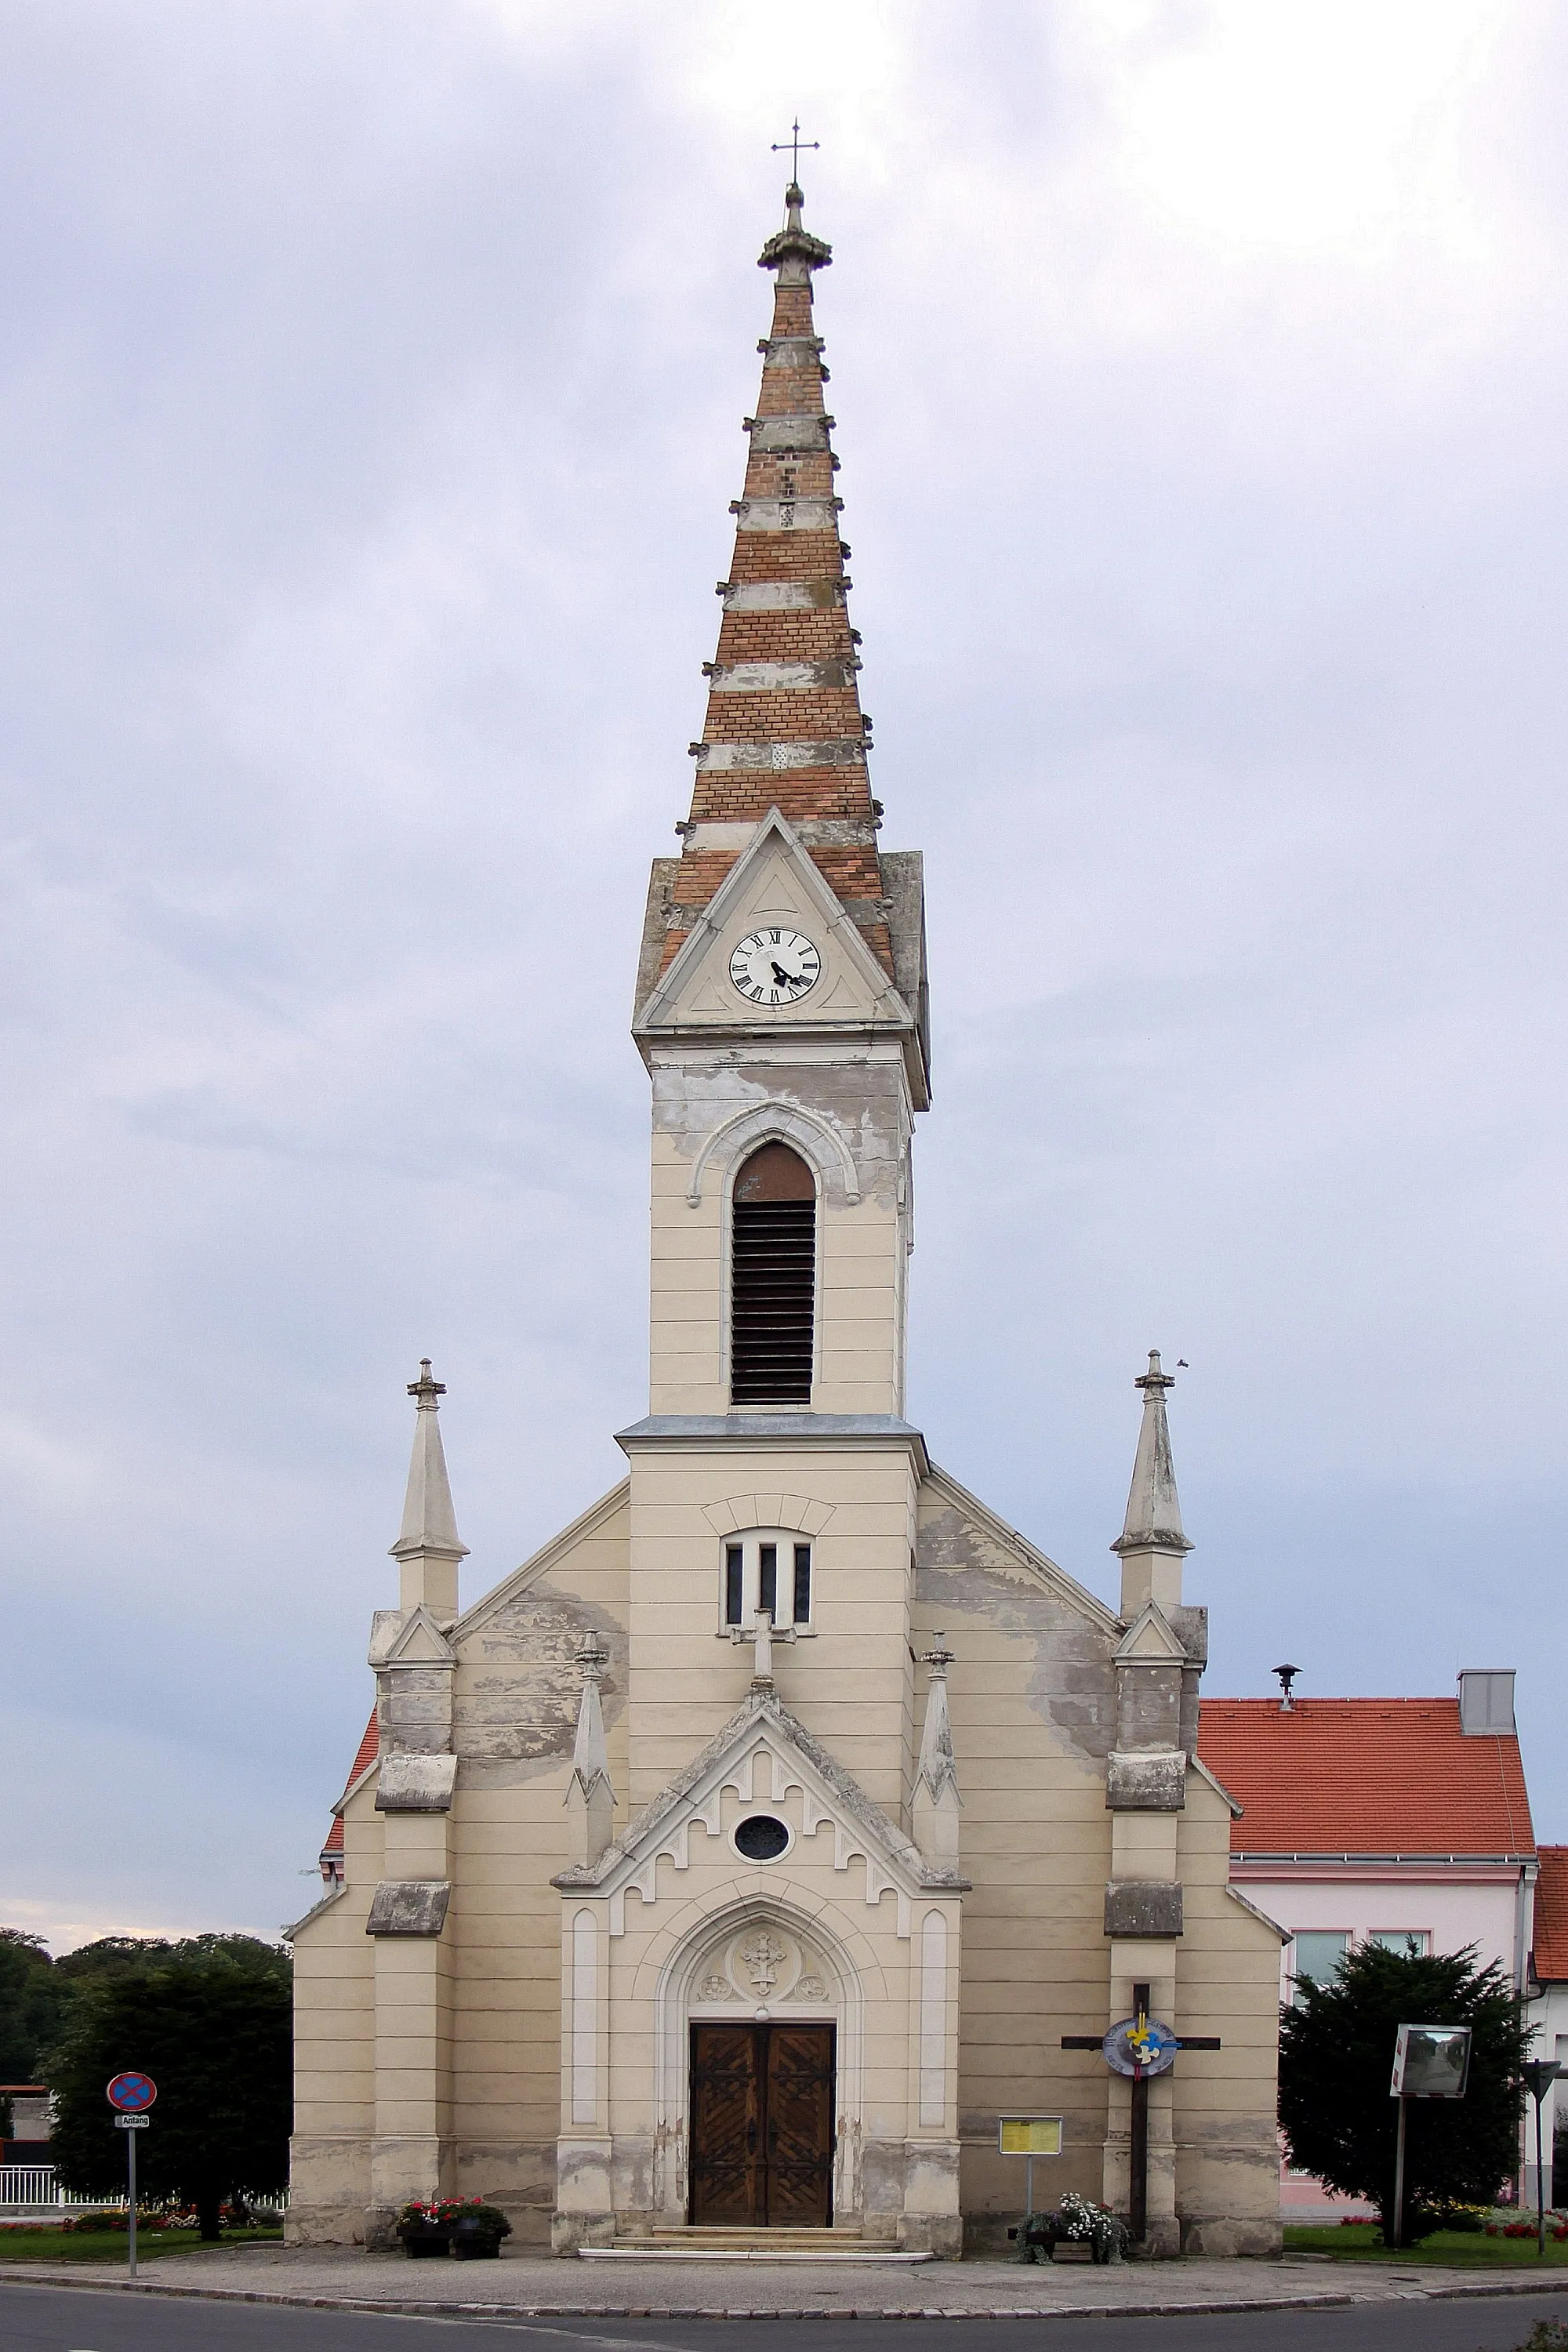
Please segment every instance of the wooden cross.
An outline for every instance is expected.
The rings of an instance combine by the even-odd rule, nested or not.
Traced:
[[[1132,2240],[1141,2243],[1147,2235],[1148,2072],[1135,2061],[1131,2078],[1129,2218]],[[1146,2026],[1151,2000],[1151,1986],[1147,1983],[1133,1984],[1133,2001],[1140,2030]],[[1218,2051],[1223,2045],[1219,2037],[1184,2036],[1174,2039],[1177,2050]],[[1106,2036],[1063,2035],[1060,2045],[1064,2050],[1103,2050]]]
[[[803,147],[808,152],[820,150],[820,142],[802,142],[800,138],[800,124],[796,117],[792,127],[792,141],[788,142],[772,142],[772,152],[792,152],[792,184],[798,184],[798,155]]]

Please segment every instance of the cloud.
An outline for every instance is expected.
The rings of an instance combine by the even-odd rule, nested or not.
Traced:
[[[1568,1785],[1548,1744],[1557,1441],[1549,1370],[1563,1314],[1561,1039],[1563,30],[1542,5],[802,5],[787,47],[753,6],[340,5],[14,9],[0,31],[1,483],[12,524],[0,649],[0,1017],[6,1041],[7,1603],[27,1724],[13,1746],[13,1886],[28,1919],[249,1925],[292,1916],[367,1704],[367,1612],[387,1598],[415,1363],[433,1354],[475,1592],[612,1483],[646,1386],[646,1080],[625,1032],[647,867],[682,814],[767,297],[753,255],[777,214],[780,139],[797,110],[811,139],[807,215],[837,246],[820,296],[889,842],[928,852],[939,1094],[919,1139],[912,1400],[938,1457],[1103,1592],[1131,1463],[1142,1349],[1191,1360],[1171,1409],[1198,1594],[1214,1609],[1214,1689],[1258,1689],[1287,1653],[1316,1690],[1444,1689],[1458,1664],[1517,1659],[1540,1825],[1563,1831]]]

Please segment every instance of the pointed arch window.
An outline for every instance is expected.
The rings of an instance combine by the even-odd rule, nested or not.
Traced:
[[[764,1144],[746,1159],[735,1177],[732,1198],[731,1386],[735,1403],[809,1403],[814,1363],[816,1185],[811,1169],[790,1147],[777,1141]]]

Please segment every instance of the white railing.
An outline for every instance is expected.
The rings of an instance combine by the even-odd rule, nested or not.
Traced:
[[[58,2208],[67,2210],[84,2210],[105,2201],[71,2195],[58,2185],[54,2168],[48,2166],[0,2166],[0,2208],[15,2206]]]
[[[69,2192],[58,2184],[54,2168],[47,2166],[0,2166],[0,2213],[22,2207],[33,2211],[48,2209],[69,2212],[113,2208],[123,2200],[111,2197],[87,2197]],[[288,2200],[285,2196],[254,2196],[245,2200],[249,2208],[280,2216]]]

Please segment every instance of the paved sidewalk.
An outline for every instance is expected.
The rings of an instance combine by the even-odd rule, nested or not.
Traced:
[[[879,2270],[815,2263],[794,2266],[584,2263],[509,2252],[500,2263],[410,2262],[399,2253],[264,2245],[152,2260],[132,2289],[121,2263],[0,2263],[0,2284],[16,2282],[412,2315],[530,2317],[955,2317],[1172,2315],[1271,2310],[1565,2291],[1565,2275],[1330,2264],[1302,2261],[1188,2261],[1100,2268],[1078,2264],[1025,2266],[993,2259]]]

